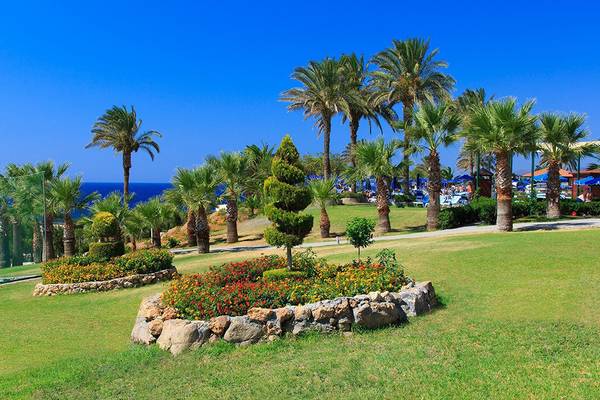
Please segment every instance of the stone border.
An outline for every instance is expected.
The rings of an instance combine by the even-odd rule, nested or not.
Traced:
[[[137,287],[155,283],[160,281],[172,279],[177,273],[176,267],[146,274],[137,274],[104,281],[95,281],[74,283],[54,284],[37,284],[34,289],[33,296],[51,296],[59,294],[69,294],[99,291],[106,291],[125,288]]]
[[[273,340],[286,334],[298,335],[311,330],[322,332],[350,331],[353,325],[368,328],[376,328],[408,322],[407,316],[415,316],[428,312],[438,304],[432,283],[428,281],[408,285],[399,292],[373,292],[352,297],[341,297],[309,304],[272,309],[262,308],[251,308],[246,315],[233,317],[224,315],[202,321],[179,319],[176,309],[162,305],[160,293],[146,298],[141,303],[131,335],[132,342],[147,345],[157,342],[161,349],[170,351],[175,356],[188,349],[195,349],[206,343],[222,339],[228,342],[241,345]]]

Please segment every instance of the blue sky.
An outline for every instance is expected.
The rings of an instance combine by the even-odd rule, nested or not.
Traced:
[[[121,179],[121,161],[111,151],[83,150],[90,138],[90,127],[98,116],[111,105],[134,104],[145,128],[163,131],[162,151],[153,163],[142,153],[134,157],[132,181],[168,181],[176,167],[199,165],[207,154],[243,148],[247,144],[265,142],[276,145],[284,133],[291,133],[301,152],[319,152],[323,145],[310,121],[304,121],[301,113],[289,113],[277,96],[295,83],[289,79],[294,68],[311,60],[355,51],[369,57],[395,40],[417,36],[429,38],[450,66],[448,70],[457,80],[456,95],[466,88],[482,87],[499,97],[511,95],[521,99],[537,98],[536,111],[582,112],[588,115],[587,125],[594,139],[600,137],[600,51],[599,7],[590,1],[486,2],[437,1],[419,2],[344,2],[197,2],[191,1],[5,2],[0,17],[0,169],[8,162],[24,162],[50,159],[72,163],[72,173],[82,173],[87,181],[117,181]],[[331,147],[339,152],[348,141],[348,128],[335,121]],[[442,163],[455,166],[456,145],[443,153]],[[517,160],[516,169],[526,169],[528,164]],[[360,133],[362,139],[370,136],[366,125]]]

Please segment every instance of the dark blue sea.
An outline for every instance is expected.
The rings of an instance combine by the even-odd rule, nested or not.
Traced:
[[[134,196],[129,204],[133,206],[138,203],[145,201],[155,196],[159,196],[167,189],[173,186],[169,183],[137,183],[133,182],[129,184],[129,190]],[[86,195],[95,191],[99,193],[103,197],[105,197],[111,193],[116,192],[122,195],[123,189],[123,182],[82,182],[82,194]]]

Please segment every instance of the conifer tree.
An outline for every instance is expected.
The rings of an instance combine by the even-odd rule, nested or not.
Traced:
[[[265,240],[271,245],[278,247],[286,247],[288,268],[292,270],[292,248],[302,243],[305,236],[311,231],[313,224],[313,216],[301,213],[312,201],[311,191],[305,184],[305,174],[299,161],[299,154],[290,136],[286,135],[283,139],[272,161],[271,170],[272,175],[265,180],[264,189],[269,202],[264,211],[273,225],[265,230]]]

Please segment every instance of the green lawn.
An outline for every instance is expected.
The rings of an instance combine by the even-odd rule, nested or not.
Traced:
[[[31,265],[16,266],[18,267],[0,268],[0,277],[12,276],[35,275],[40,275],[40,264],[29,264]]]
[[[377,243],[365,253],[370,254],[385,246],[395,249],[408,274],[420,280],[432,280],[445,305],[430,315],[416,318],[403,327],[357,332],[349,338],[341,335],[313,336],[239,348],[220,343],[174,358],[158,349],[129,345],[129,335],[139,302],[144,296],[159,291],[162,285],[104,293],[41,298],[31,298],[32,282],[0,287],[2,330],[0,337],[0,398],[41,398],[45,399],[94,398],[154,399],[165,398],[317,398],[321,399],[404,398],[489,398],[596,399],[600,391],[600,257],[598,250],[600,230],[491,234]],[[177,266],[182,272],[203,271],[211,264],[250,255],[230,253],[177,258]],[[352,257],[354,249],[344,246],[317,249],[333,261],[346,262]]]

